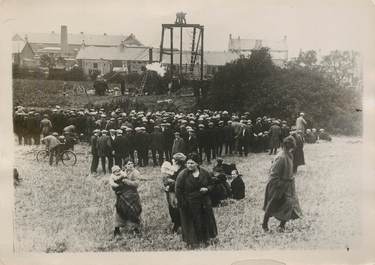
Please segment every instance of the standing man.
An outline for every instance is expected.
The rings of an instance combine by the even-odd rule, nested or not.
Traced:
[[[181,137],[179,132],[175,132],[175,137],[172,148],[172,156],[177,153],[185,153],[185,141]]]
[[[305,133],[305,130],[307,123],[305,119],[304,118],[304,114],[302,111],[299,116],[296,120],[296,130],[300,130],[304,136]]]
[[[279,125],[279,122],[275,120],[270,128],[269,132],[270,146],[270,150],[269,155],[276,154],[277,150],[280,146],[281,141],[282,137],[282,133],[281,129]]]
[[[47,135],[47,136],[42,138],[42,144],[43,142],[46,146],[46,148],[49,152],[49,163],[51,167],[53,163],[53,158],[55,155],[56,159],[56,166],[58,163],[59,157],[58,146],[62,143],[57,139],[58,134],[59,133],[55,132],[51,135]]]
[[[93,136],[92,134],[90,142],[91,144],[91,152],[92,156],[91,169],[90,167],[91,174],[97,174],[97,170],[99,161],[98,150],[98,142],[99,134],[100,130],[96,129],[93,132]]]
[[[195,135],[194,130],[191,128],[189,128],[188,131],[189,134],[188,137],[186,144],[186,153],[188,154],[193,153],[197,153],[198,149],[198,144],[197,139]]]
[[[102,134],[98,139],[97,145],[98,147],[98,157],[100,157],[102,169],[103,173],[106,174],[106,159],[108,151],[108,147],[110,143],[110,140],[108,134],[107,136],[108,131],[106,130],[101,130]]]
[[[160,126],[156,126],[155,125],[154,130],[150,135],[150,146],[152,154],[153,164],[153,166],[160,165],[162,164],[163,160],[163,134],[162,134]],[[157,153],[158,155],[158,160],[157,162],[156,155]]]
[[[225,155],[232,155],[232,153],[234,145],[234,129],[232,126],[232,122],[233,121],[229,120],[223,129],[224,139],[225,151]]]
[[[50,132],[52,129],[52,124],[50,120],[49,121],[48,116],[49,115],[45,114],[44,113],[43,118],[40,123],[40,127],[42,132],[42,136],[45,137],[50,134]]]

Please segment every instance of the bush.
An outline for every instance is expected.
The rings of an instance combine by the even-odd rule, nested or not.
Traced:
[[[15,78],[20,79],[46,79],[47,74],[41,69],[39,68],[34,68],[22,67],[18,65],[13,65],[12,68],[12,75],[15,80]]]
[[[226,109],[233,112],[238,111],[249,111],[253,118],[265,115],[285,119],[290,123],[294,123],[296,117],[299,112],[305,112],[310,127],[324,128],[333,133],[348,134],[357,134],[361,132],[361,123],[360,114],[354,113],[355,108],[361,105],[360,96],[355,90],[342,87],[332,79],[325,76],[323,72],[315,69],[290,67],[283,69],[276,67],[273,63],[267,49],[262,49],[258,51],[253,51],[249,58],[241,58],[224,66],[213,78],[208,99],[205,103],[207,107],[218,109]]]

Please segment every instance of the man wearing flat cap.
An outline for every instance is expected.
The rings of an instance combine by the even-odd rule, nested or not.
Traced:
[[[100,157],[101,164],[103,173],[106,174],[107,170],[106,169],[106,159],[109,155],[110,147],[110,139],[108,135],[108,131],[107,130],[103,130],[101,131],[102,135],[98,138],[97,142],[98,156],[99,157]]]
[[[160,167],[163,162],[163,135],[161,131],[161,127],[159,126],[155,126],[153,131],[150,135],[150,148],[152,153],[153,165],[153,166],[160,165]],[[158,154],[158,161],[157,159],[156,154]]]
[[[281,129],[279,125],[279,122],[275,120],[269,130],[269,136],[270,142],[269,144],[270,148],[269,155],[276,154],[277,150],[280,146],[282,137],[282,133]]]
[[[301,130],[301,131],[303,135],[305,134],[305,130],[307,123],[305,119],[304,118],[304,114],[302,111],[299,116],[296,120],[296,128],[297,130]]]
[[[185,142],[181,137],[180,133],[178,132],[176,132],[174,133],[175,137],[172,148],[172,156],[177,153],[185,153]]]
[[[90,170],[91,174],[97,174],[97,170],[99,162],[98,149],[98,142],[100,130],[96,129],[93,131],[93,135],[92,135],[90,140],[91,148],[92,160]]]

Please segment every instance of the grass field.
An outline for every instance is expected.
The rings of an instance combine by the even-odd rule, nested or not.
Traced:
[[[16,146],[15,165],[24,181],[15,190],[15,251],[58,252],[104,251],[143,251],[182,250],[186,249],[179,236],[170,232],[171,226],[165,196],[161,189],[161,178],[159,168],[140,168],[144,180],[140,184],[139,190],[143,208],[143,230],[141,238],[125,234],[122,240],[116,241],[112,239],[112,226],[115,197],[108,184],[108,175],[95,177],[88,176],[90,158],[87,154],[87,146],[78,146],[78,165],[72,168],[60,167],[51,167],[37,163],[35,159],[35,147]],[[246,198],[238,202],[231,202],[227,205],[214,210],[218,227],[218,241],[204,250],[281,249],[334,249],[355,248],[361,236],[360,209],[360,186],[361,150],[362,142],[359,138],[335,137],[332,143],[322,143],[305,146],[306,166],[300,167],[296,177],[296,185],[304,218],[288,223],[285,234],[276,232],[277,221],[270,219],[270,233],[261,232],[261,223],[263,215],[262,207],[265,186],[272,157],[267,154],[251,154],[248,158],[228,157],[227,161],[235,161],[243,175],[246,186]],[[204,164],[207,169],[213,166]]]

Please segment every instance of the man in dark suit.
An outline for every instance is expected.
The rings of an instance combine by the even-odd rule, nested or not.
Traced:
[[[224,141],[225,151],[225,155],[230,154],[231,156],[233,151],[234,145],[234,129],[232,126],[232,121],[229,120],[225,126],[223,128]]]
[[[186,153],[188,154],[193,153],[197,153],[198,151],[198,142],[194,132],[194,129],[190,128],[188,130],[188,138],[186,144]]]
[[[200,157],[201,162],[203,157],[203,152],[206,152],[207,152],[207,132],[205,128],[204,124],[199,124],[198,126],[198,130],[196,134],[198,146],[198,153]],[[207,157],[207,153],[206,153],[206,157]]]
[[[122,168],[122,163],[123,151],[121,147],[122,147],[123,137],[123,132],[121,129],[117,129],[119,130],[116,130],[116,136],[114,139],[112,143],[112,147],[114,154],[115,165],[120,166],[118,167]]]
[[[270,148],[269,155],[276,154],[277,150],[280,146],[282,137],[282,132],[278,121],[274,121],[272,125],[269,130],[269,140],[270,138],[269,146]]]
[[[97,129],[96,128],[93,132],[93,134],[90,141],[91,147],[92,160],[90,169],[91,173],[92,174],[97,173],[98,163],[99,163],[98,148],[98,144],[99,132],[101,132]]]
[[[160,126],[156,126],[155,125],[154,130],[150,135],[150,148],[152,153],[153,163],[154,166],[159,165],[161,165],[163,161],[163,134],[162,134]],[[158,160],[157,162],[156,155],[157,153],[158,155]]]
[[[107,130],[103,130],[101,131],[102,135],[98,138],[97,143],[98,157],[100,157],[102,169],[102,170],[105,175],[107,171],[106,168],[106,157],[108,157],[108,153],[110,149],[110,137],[106,134],[108,134],[108,131]]]
[[[241,127],[241,131],[238,138],[239,142],[239,154],[241,157],[243,153],[246,156],[248,156],[248,152],[249,142],[250,132],[247,127],[243,124]]]

